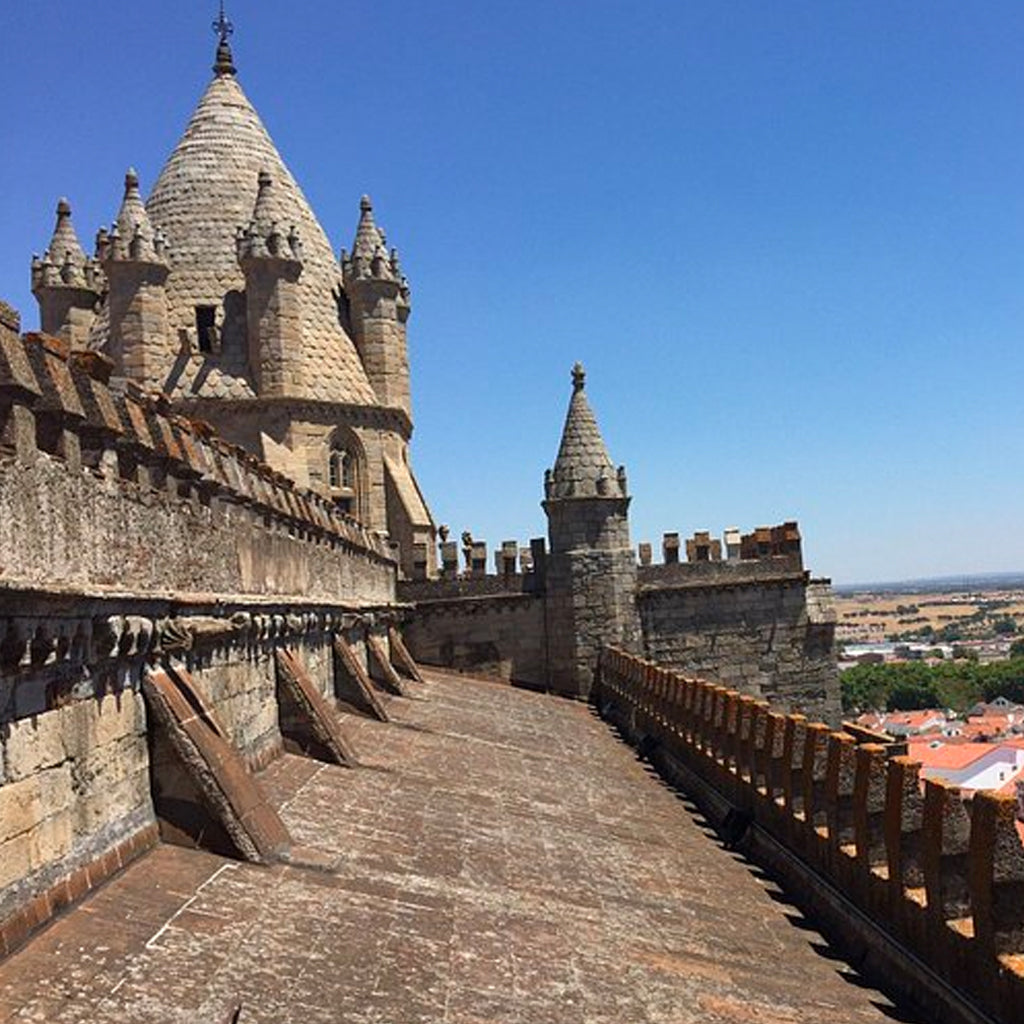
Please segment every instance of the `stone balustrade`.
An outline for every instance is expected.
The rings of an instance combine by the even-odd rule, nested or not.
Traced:
[[[766,703],[728,688],[686,676],[612,648],[603,649],[596,700],[601,709],[643,753],[657,751],[708,786],[736,812],[733,819],[753,824],[838,892],[900,946],[911,953],[982,1012],[1006,1024],[1019,1021],[1024,1010],[1024,848],[1016,827],[1016,802],[1011,796],[981,791],[965,802],[958,789],[939,780],[921,780],[918,762],[796,714],[775,714]]]

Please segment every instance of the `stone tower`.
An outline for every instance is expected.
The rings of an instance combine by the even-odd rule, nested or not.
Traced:
[[[40,306],[40,328],[44,333],[63,338],[75,351],[88,348],[88,340],[105,287],[102,273],[97,263],[85,255],[72,223],[70,204],[62,197],[56,208],[56,223],[52,239],[42,258],[34,257],[32,261],[32,291]]]
[[[406,325],[410,311],[409,288],[399,266],[397,250],[387,251],[384,233],[374,223],[371,199],[364,195],[360,203],[360,218],[351,256],[343,250],[341,256],[344,285],[349,304],[349,319],[353,337],[372,387],[382,405],[403,409],[411,417],[411,410]]]
[[[166,255],[166,244],[162,233],[154,229],[140,195],[138,176],[132,168],[125,175],[124,195],[120,211],[109,233],[101,230],[97,237],[97,255],[108,283],[107,307],[109,330],[108,353],[114,361],[116,372],[141,383],[149,383],[153,374],[165,359],[169,346],[166,284],[170,270]]]
[[[637,652],[639,648],[640,629],[635,600],[637,579],[636,560],[630,541],[628,523],[629,498],[624,467],[614,469],[586,396],[584,368],[577,362],[572,373],[573,391],[554,468],[546,472],[544,509],[548,519],[550,553],[547,570],[546,626],[547,630],[549,685],[556,692],[582,698],[589,697],[601,645],[612,643]]]
[[[70,225],[70,209],[62,202],[48,256],[33,261],[33,288],[39,301],[44,330],[111,356],[116,373],[165,394],[176,412],[211,423],[219,433],[299,484],[320,493],[364,526],[387,536],[405,576],[431,576],[435,570],[435,524],[415,478],[410,453],[412,425],[406,325],[410,310],[408,285],[364,198],[352,254],[338,259],[325,231],[242,88],[229,41],[230,25],[221,17],[213,75],[145,201],[131,172],[115,227],[98,235],[96,263],[87,260]]]
[[[298,286],[303,267],[301,242],[295,224],[287,228],[281,221],[270,172],[259,171],[257,196],[250,225],[239,229],[236,239],[238,261],[245,277],[246,315],[249,361],[257,392],[264,397],[286,397],[301,393],[302,373],[301,303]]]

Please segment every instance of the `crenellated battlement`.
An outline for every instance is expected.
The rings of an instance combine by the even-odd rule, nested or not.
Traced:
[[[661,573],[655,578],[670,580],[675,575],[682,580],[690,577],[707,578],[714,576],[716,570],[695,568],[699,566],[730,566],[724,571],[734,577],[746,571],[753,576],[767,572],[793,573],[803,571],[801,537],[798,525],[794,520],[775,526],[761,526],[744,535],[736,526],[724,529],[721,539],[712,536],[710,531],[697,531],[683,542],[677,532],[666,532],[663,536],[661,549],[662,563],[656,564],[653,559],[653,548],[651,542],[640,542],[637,555],[642,574],[667,567],[681,567],[668,573]],[[761,569],[752,568],[753,563],[760,563]]]
[[[982,790],[966,803],[956,788],[938,780],[921,780],[919,763],[802,716],[774,713],[763,701],[607,647],[602,653],[597,690],[598,707],[673,781],[682,783],[728,829],[727,814],[735,824],[731,844],[753,849],[823,914],[851,934],[848,899],[899,946],[911,949],[938,977],[924,978],[899,949],[890,950],[877,940],[866,953],[932,1011],[930,1019],[969,1019],[951,1013],[949,986],[969,994],[1000,1022],[1018,1021],[1024,991],[1024,850],[1016,829],[1016,798]]]

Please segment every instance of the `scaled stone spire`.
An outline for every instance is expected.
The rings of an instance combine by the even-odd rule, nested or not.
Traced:
[[[398,263],[397,251],[393,250],[389,257],[384,233],[374,222],[372,201],[365,194],[360,201],[360,217],[351,255],[342,249],[341,260],[345,280],[369,277],[384,279],[401,279],[400,269]]]
[[[71,287],[92,289],[98,292],[102,291],[102,277],[96,263],[85,255],[71,220],[71,207],[66,198],[61,198],[57,203],[55,228],[50,242],[42,258],[34,258],[32,265],[32,287],[35,292],[48,287]]]
[[[298,229],[294,223],[289,224],[278,193],[275,189],[271,173],[265,169],[259,172],[257,182],[257,194],[251,219],[247,227],[238,229],[236,240],[237,253],[240,261],[247,258],[276,257],[302,261],[302,245]]]
[[[165,263],[166,240],[160,230],[154,230],[139,190],[139,178],[134,168],[129,168],[125,176],[123,201],[110,234],[101,233],[97,240],[97,253],[100,260],[117,259],[128,259],[146,262]]]
[[[614,468],[585,392],[585,372],[581,363],[577,362],[572,371],[573,391],[554,468],[546,475],[546,499],[582,497],[625,497],[624,474]]]
[[[58,202],[56,210],[56,222],[54,232],[48,250],[53,261],[59,266],[69,260],[77,267],[84,267],[86,258],[72,223],[71,216],[71,208],[66,198],[61,198]]]

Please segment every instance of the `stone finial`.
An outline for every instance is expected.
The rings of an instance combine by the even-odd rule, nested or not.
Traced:
[[[586,374],[582,363],[578,361],[574,364],[572,371],[572,379],[574,392],[578,392],[583,390],[585,386],[585,378]]]

